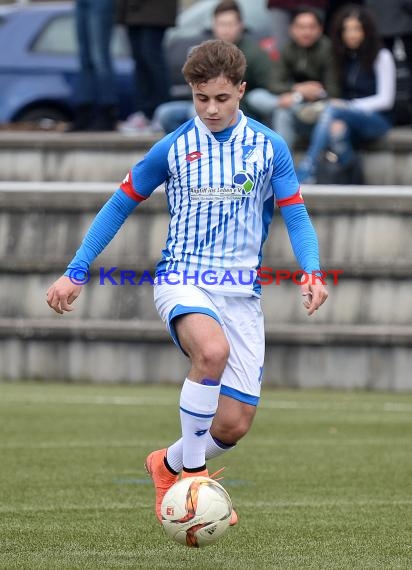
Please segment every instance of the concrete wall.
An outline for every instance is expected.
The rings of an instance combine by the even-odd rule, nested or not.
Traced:
[[[168,217],[163,193],[159,191],[134,213],[94,266],[90,282],[84,289],[74,312],[61,317],[51,312],[45,302],[46,288],[62,273],[96,212],[115,188],[112,183],[68,184],[53,182],[24,184],[0,183],[0,377],[7,379],[33,378],[70,380],[143,382],[180,381],[187,370],[187,361],[173,345],[154,309],[151,285],[99,285],[99,267],[135,270],[138,276],[145,270],[153,270],[166,236]],[[302,307],[298,287],[288,282],[264,287],[262,303],[266,314],[267,344],[265,382],[275,385],[353,387],[401,390],[411,390],[412,345],[412,252],[408,240],[412,226],[412,189],[397,187],[330,187],[306,187],[305,198],[319,236],[323,268],[343,270],[337,286],[329,283],[330,299],[316,315],[308,319]],[[272,269],[297,269],[286,232],[277,213],[265,251],[264,264]]]
[[[56,181],[91,182],[98,181],[119,183],[133,164],[143,156],[146,151],[159,137],[151,135],[123,135],[119,133],[76,133],[0,132],[0,181]],[[405,127],[393,129],[387,137],[362,149],[363,163],[366,183],[373,185],[412,185],[412,129]],[[297,161],[300,156],[301,150],[297,149],[295,155]]]

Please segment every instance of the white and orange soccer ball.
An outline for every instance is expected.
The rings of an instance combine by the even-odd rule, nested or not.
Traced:
[[[213,544],[226,532],[230,522],[232,510],[232,502],[226,490],[216,480],[199,476],[182,479],[172,486],[165,495],[161,505],[162,525],[167,535],[178,543],[191,547],[199,548]]]

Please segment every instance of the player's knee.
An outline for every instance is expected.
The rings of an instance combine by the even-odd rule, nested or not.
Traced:
[[[215,377],[220,377],[226,365],[230,353],[229,345],[226,340],[220,341],[209,340],[198,350],[195,356],[195,363],[198,368],[204,371],[205,375],[211,375]]]
[[[335,137],[342,135],[346,130],[346,125],[344,121],[340,120],[333,120],[330,127],[330,133]]]
[[[213,426],[213,435],[219,438],[223,442],[229,445],[237,443],[239,440],[247,434],[251,426],[252,418],[247,416],[228,416],[230,417],[220,418],[218,423]]]

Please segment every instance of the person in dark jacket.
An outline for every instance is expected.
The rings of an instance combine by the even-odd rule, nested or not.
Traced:
[[[162,45],[166,29],[175,25],[178,0],[116,0],[117,22],[126,26],[135,67],[136,96],[135,111],[134,115],[127,120],[134,125],[144,127],[150,124],[156,107],[170,99],[170,83],[168,69]]]
[[[315,8],[323,18],[325,15],[325,11],[329,4],[328,0],[267,0],[267,8],[272,12],[272,25],[273,35],[278,51],[282,51],[289,38],[288,28],[291,22],[293,13],[302,8]]]
[[[409,92],[410,106],[412,109],[412,11],[412,0],[390,0],[390,3],[386,0],[365,0],[365,3],[373,13],[376,20],[379,33],[386,47],[392,51],[394,50],[394,45],[397,38],[401,39],[404,49],[406,57],[406,62],[409,73]]]
[[[337,69],[342,91],[342,99],[332,100],[320,117],[312,133],[310,146],[297,170],[298,178],[301,183],[317,182],[319,161],[325,151],[329,154],[333,154],[333,162],[343,170],[348,167],[357,160],[357,154],[354,148],[354,143],[373,140],[386,134],[392,124],[391,112],[394,104],[396,85],[396,71],[392,55],[388,49],[382,47],[373,14],[365,7],[349,3],[336,13],[332,25],[332,39]]]
[[[318,12],[310,8],[302,8],[295,12],[289,29],[290,37],[283,50],[276,68],[276,78],[274,90],[277,96],[258,89],[250,91],[246,97],[247,101],[254,111],[259,110],[271,116],[272,128],[283,137],[289,146],[293,146],[297,135],[309,135],[311,128],[327,97],[335,97],[339,96],[339,90],[332,50],[331,41],[323,34],[322,19]]]

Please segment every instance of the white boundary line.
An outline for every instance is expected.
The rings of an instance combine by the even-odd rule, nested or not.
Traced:
[[[0,390],[0,405],[17,404],[26,405],[30,404],[37,405],[107,405],[130,406],[177,406],[177,398],[170,398],[114,396],[78,396],[56,397],[31,396],[15,397],[1,396]],[[263,397],[258,407],[264,409],[322,411],[372,412],[412,413],[412,404],[397,402],[384,402],[380,403],[348,401],[340,402],[313,400],[272,400],[268,400]]]
[[[258,501],[254,502],[250,501],[239,501],[239,508],[257,508],[265,511],[269,509],[273,514],[273,509],[302,508],[309,508],[348,507],[355,508],[359,507],[394,506],[399,506],[412,505],[412,499],[406,498],[389,500],[372,498],[349,501],[344,499],[339,499],[303,501]],[[148,509],[152,509],[152,502],[148,500],[147,502],[121,503],[82,505],[64,504],[38,508],[31,506],[12,507],[6,506],[0,506],[0,513],[7,514],[51,512],[74,511],[96,511],[123,510],[134,510],[139,508]]]

